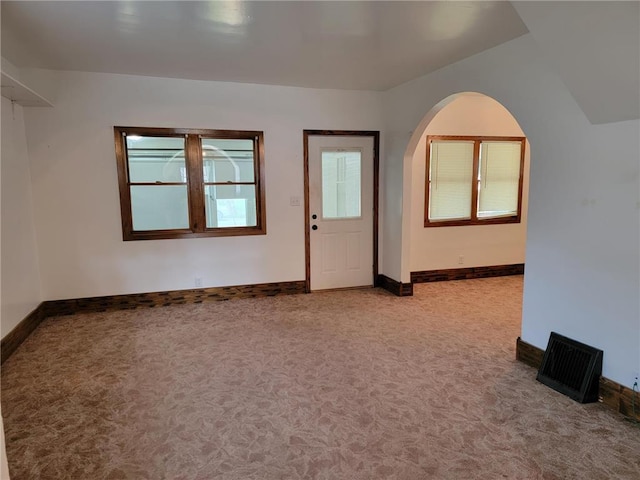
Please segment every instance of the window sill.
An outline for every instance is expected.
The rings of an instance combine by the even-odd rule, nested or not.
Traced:
[[[472,220],[461,220],[427,221],[424,222],[424,228],[437,227],[469,226],[486,225],[515,224],[522,222],[521,221],[520,217],[512,217],[506,218],[503,217],[499,218],[495,218]]]
[[[228,228],[221,228],[211,229],[201,232],[194,232],[190,230],[147,231],[149,232],[140,231],[123,233],[123,241],[153,240],[197,238],[212,237],[247,236],[258,235],[266,235],[266,228],[258,227],[232,227]]]

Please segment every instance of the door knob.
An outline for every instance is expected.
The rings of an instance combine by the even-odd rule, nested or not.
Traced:
[[[312,217],[312,219],[315,219],[313,220],[317,219],[317,215],[315,214],[313,214]]]
[[[312,228],[312,230],[317,230],[318,228],[318,226],[317,225],[313,225]]]

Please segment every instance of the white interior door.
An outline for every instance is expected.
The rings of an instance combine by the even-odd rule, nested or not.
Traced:
[[[322,136],[309,136],[308,143],[309,176],[310,274],[310,290],[369,286],[373,285],[373,169],[374,141],[372,137]]]

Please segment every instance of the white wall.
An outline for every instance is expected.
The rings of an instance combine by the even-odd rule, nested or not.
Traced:
[[[380,94],[373,92],[336,91],[103,74],[60,72],[54,74],[58,89],[53,109],[30,109],[26,116],[36,218],[40,237],[41,272],[44,299],[57,299],[193,288],[195,277],[202,278],[204,287],[299,280],[304,280],[304,229],[303,206],[290,207],[290,196],[303,196],[302,129],[335,129],[380,130],[382,123]],[[263,130],[265,144],[267,236],[230,237],[122,242],[113,134],[113,125]]]
[[[22,107],[3,97],[1,105],[2,122],[1,129],[1,241],[2,252],[1,273],[2,278],[0,299],[1,309],[0,333],[3,338],[9,332],[41,302],[40,278],[33,211],[31,182],[23,115],[24,111]]]
[[[551,330],[604,349],[604,376],[627,386],[632,386],[633,375],[640,367],[640,306],[637,298],[640,287],[640,221],[638,197],[640,189],[640,121],[630,121],[601,125],[591,125],[561,80],[549,67],[532,37],[526,35],[384,93],[386,155],[385,180],[384,272],[404,281],[409,280],[411,228],[413,157],[405,154],[409,144],[414,148],[428,122],[424,115],[442,100],[457,92],[476,91],[495,98],[513,114],[528,138],[532,152],[522,336],[523,340],[544,349]],[[406,216],[399,216],[399,198]]]
[[[525,259],[526,231],[530,146],[526,144],[523,183],[523,199],[521,223],[500,225],[483,225],[429,228],[424,227],[425,174],[426,162],[426,135],[516,136],[524,136],[523,132],[511,114],[504,107],[494,100],[481,94],[461,94],[437,113],[422,135],[412,159],[412,192],[410,258],[410,272],[418,271],[524,263]],[[464,257],[463,264],[458,263],[460,255]]]

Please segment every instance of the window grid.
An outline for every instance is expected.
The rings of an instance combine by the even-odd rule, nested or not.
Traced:
[[[122,227],[124,240],[166,239],[217,236],[257,235],[266,233],[266,221],[264,197],[264,150],[263,133],[259,131],[245,131],[153,128],[141,127],[114,127],[116,155],[120,193]],[[132,201],[132,187],[144,186],[155,188],[164,188],[177,185],[186,187],[188,219],[184,228],[167,228],[139,229],[140,223],[134,225],[134,205]],[[183,154],[184,163],[172,169],[173,177],[166,181],[165,177],[149,182],[133,182],[132,175],[127,136],[132,137],[184,138]],[[246,146],[247,159],[252,158],[251,181],[234,181],[205,182],[205,156],[203,150],[203,139],[216,140],[223,142],[244,141],[245,145],[251,145],[250,149]],[[206,191],[210,188],[236,189],[245,188],[253,189],[253,196],[249,198],[239,198],[247,203],[253,203],[251,224],[244,225],[231,222],[218,225],[217,220],[207,224],[207,204]],[[216,209],[215,214],[216,220],[222,213]]]

